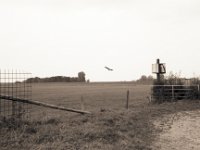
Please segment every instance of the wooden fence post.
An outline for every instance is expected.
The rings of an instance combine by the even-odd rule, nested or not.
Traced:
[[[172,84],[172,101],[176,100],[175,99],[174,86]]]
[[[128,89],[127,94],[126,107],[126,109],[129,109],[129,97],[130,93]]]
[[[14,79],[13,74],[13,69],[12,71],[12,75],[11,79],[12,77],[11,81],[12,80],[11,87],[12,89],[11,90],[11,94],[13,98],[14,96],[14,81],[13,77]],[[14,101],[12,101],[12,116],[14,117],[16,114],[16,102]],[[10,84],[9,87],[7,88],[10,88]],[[25,85],[25,82],[24,83]]]
[[[198,83],[198,100],[200,97],[200,85]]]

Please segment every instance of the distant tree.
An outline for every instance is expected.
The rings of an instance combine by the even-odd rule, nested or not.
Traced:
[[[85,82],[86,81],[85,77],[85,73],[83,72],[79,72],[78,75],[78,81],[81,82]]]
[[[65,77],[65,82],[70,82],[70,77]]]
[[[140,79],[141,81],[145,82],[147,80],[147,76],[143,75],[142,75]]]
[[[148,78],[148,80],[152,80],[153,81],[154,80],[152,75],[149,75]]]
[[[70,82],[79,82],[77,77],[71,77],[70,80]]]
[[[138,81],[137,79],[137,83],[142,84],[152,84],[154,79],[153,80],[153,76],[149,75],[148,78],[146,75],[142,75]]]
[[[38,77],[34,77],[36,78],[30,78],[25,81],[28,83],[36,83],[41,82],[41,79]]]

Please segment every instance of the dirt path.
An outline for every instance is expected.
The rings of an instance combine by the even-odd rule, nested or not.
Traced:
[[[155,124],[157,128],[161,129],[162,131],[158,137],[155,144],[154,143],[153,149],[166,150],[199,150],[200,148],[200,111],[191,111],[187,112],[181,112],[176,114],[170,115],[168,115],[159,120],[156,120],[154,124]]]

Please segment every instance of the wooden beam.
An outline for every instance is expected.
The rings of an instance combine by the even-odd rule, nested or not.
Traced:
[[[80,110],[73,109],[69,108],[61,107],[63,106],[58,106],[54,105],[41,102],[33,100],[24,99],[16,98],[9,96],[4,96],[0,95],[0,99],[10,100],[11,101],[20,102],[24,103],[31,104],[35,105],[49,108],[54,109],[65,111],[67,111],[83,114],[91,114],[91,112]]]

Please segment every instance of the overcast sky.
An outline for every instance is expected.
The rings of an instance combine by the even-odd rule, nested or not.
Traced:
[[[184,77],[199,77],[200,73],[200,0],[16,0],[0,0],[0,69],[13,69],[22,70],[33,73],[33,76],[38,76],[42,77],[55,75],[76,76],[79,71],[84,71],[91,81],[125,81],[137,79],[142,75],[151,75],[151,65],[159,58],[166,63],[168,72],[180,73]],[[113,72],[107,71],[104,66],[114,68]]]

